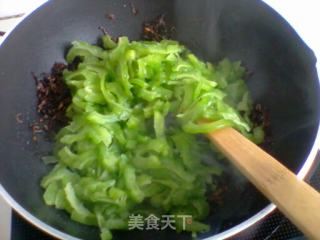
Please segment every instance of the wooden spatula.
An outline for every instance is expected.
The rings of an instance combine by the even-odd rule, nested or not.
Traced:
[[[247,139],[233,128],[226,128],[207,134],[208,137],[227,157],[262,193],[278,207],[280,211],[290,219],[305,235],[311,239],[320,239],[320,194],[305,182],[298,179],[296,175],[289,170],[275,159],[256,145]]]

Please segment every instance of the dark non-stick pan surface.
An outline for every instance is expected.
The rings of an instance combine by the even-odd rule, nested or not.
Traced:
[[[74,39],[96,43],[100,33],[98,26],[104,26],[112,36],[126,35],[133,40],[140,39],[143,22],[151,20],[161,14],[165,14],[167,21],[175,27],[173,38],[183,43],[202,59],[215,62],[225,57],[235,60],[241,60],[243,64],[251,73],[246,80],[254,101],[268,109],[273,143],[269,148],[273,155],[295,172],[299,171],[313,146],[319,122],[319,90],[314,55],[285,21],[275,12],[258,0],[138,0],[132,1],[138,11],[137,16],[132,13],[129,1],[113,0],[52,0],[24,20],[10,35],[1,46],[0,54],[0,183],[13,199],[31,214],[54,228],[76,237],[93,240],[98,238],[97,228],[87,227],[70,221],[66,213],[47,206],[43,202],[39,180],[51,169],[42,163],[40,156],[51,150],[52,144],[49,140],[32,143],[32,136],[28,126],[36,117],[36,107],[35,84],[30,72],[38,74],[49,71],[54,62],[63,61],[66,49]],[[200,236],[206,237],[233,227],[257,213],[269,204],[241,175],[230,169],[228,188],[223,204],[215,206],[208,220],[212,227],[211,232]],[[190,239],[190,234],[177,234],[169,231],[151,232],[120,232],[115,234],[115,239]],[[22,113],[24,122],[19,125],[16,121],[16,113]],[[111,13],[115,15],[115,20],[106,19],[106,15]]]

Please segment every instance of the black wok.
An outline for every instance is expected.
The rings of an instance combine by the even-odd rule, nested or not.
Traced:
[[[51,169],[42,163],[40,156],[51,150],[52,145],[51,141],[31,142],[31,133],[28,126],[36,116],[35,107],[36,103],[35,88],[31,73],[48,72],[54,62],[63,60],[65,51],[72,40],[84,40],[95,44],[100,34],[98,27],[103,26],[114,36],[125,35],[132,39],[139,39],[143,21],[150,20],[164,13],[167,19],[176,28],[173,38],[183,43],[201,58],[213,62],[225,57],[235,60],[240,60],[252,74],[246,80],[254,101],[263,105],[269,112],[273,143],[268,150],[286,166],[303,178],[312,164],[319,142],[318,134],[319,118],[319,84],[315,66],[316,60],[312,52],[283,18],[262,2],[257,0],[138,0],[132,1],[139,12],[135,16],[131,11],[129,1],[113,0],[52,0],[27,17],[6,39],[0,49],[0,192],[17,211],[31,222],[45,231],[57,237],[67,239],[77,238],[94,240],[98,238],[98,229],[81,225],[71,221],[66,213],[47,206],[43,202],[39,180]],[[219,238],[230,236],[256,222],[275,208],[249,183],[240,174],[232,173],[228,183],[229,190],[222,205],[213,206],[214,211],[206,221],[212,226],[210,233],[199,236],[203,238],[215,236]],[[115,232],[115,239],[191,239],[188,234],[179,234],[169,231],[147,232]],[[16,121],[16,113],[22,113],[24,122],[20,125]],[[115,20],[108,20],[105,15],[109,13],[115,14]]]

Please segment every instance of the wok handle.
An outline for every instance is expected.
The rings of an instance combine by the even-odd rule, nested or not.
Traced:
[[[292,221],[305,235],[311,239],[320,239],[320,194],[308,184],[301,180],[294,174],[274,158],[232,128],[226,128],[207,134],[208,137],[228,158],[262,193],[278,207],[280,211]]]

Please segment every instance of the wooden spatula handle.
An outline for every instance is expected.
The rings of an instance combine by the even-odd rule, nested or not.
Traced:
[[[311,239],[320,239],[320,194],[305,182],[297,178],[293,173],[271,156],[232,128],[226,128],[207,134],[208,138],[224,153],[238,168],[266,197],[278,206],[279,210],[291,220],[305,235]]]

